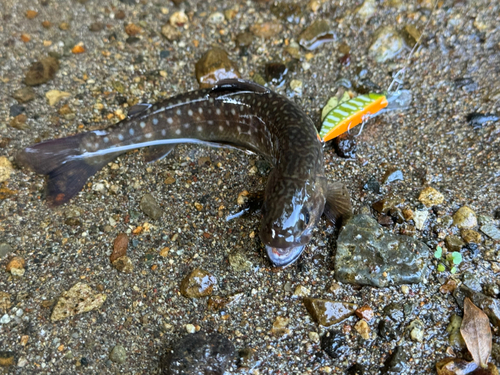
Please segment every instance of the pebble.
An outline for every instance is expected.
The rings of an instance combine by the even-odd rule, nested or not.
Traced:
[[[430,213],[426,210],[418,210],[414,212],[414,215],[413,219],[415,224],[415,228],[419,230],[422,230],[425,226],[425,224],[428,218],[429,214]]]
[[[444,294],[451,293],[457,288],[457,283],[456,281],[452,279],[448,279],[444,284],[442,284],[440,288],[440,292]]]
[[[11,305],[11,296],[10,294],[6,292],[0,291],[0,311],[6,312],[6,311],[10,309]]]
[[[290,329],[286,328],[288,324],[289,324],[291,319],[280,316],[277,316],[273,324],[271,331],[272,334],[279,337],[285,336],[291,333]]]
[[[116,345],[111,351],[109,357],[110,360],[116,363],[123,364],[126,360],[127,356],[125,348],[121,345]]]
[[[17,256],[12,258],[6,266],[6,270],[7,272],[11,272],[13,274],[19,275],[19,273],[25,274],[24,273],[25,260],[21,257],[17,257]]]
[[[288,69],[286,65],[282,63],[272,62],[270,63],[266,63],[265,66],[265,72],[266,80],[269,82],[273,83],[274,85],[278,85],[282,84],[288,71]]]
[[[92,290],[89,285],[81,282],[78,282],[67,291],[63,292],[61,296],[58,300],[53,310],[50,318],[52,322],[58,321],[79,314],[100,308],[106,299],[106,294],[95,294]]]
[[[363,189],[370,191],[375,194],[379,194],[381,193],[381,189],[380,184],[374,177],[370,177],[365,184],[364,183]]]
[[[470,229],[462,229],[460,233],[462,238],[467,244],[471,243],[480,244],[482,240],[482,237],[480,233],[474,230]]]
[[[429,186],[422,190],[418,198],[418,200],[424,204],[425,206],[429,207],[443,203],[444,199],[444,197],[440,192],[433,188]]]
[[[365,320],[361,320],[357,322],[354,327],[356,331],[360,334],[363,339],[368,340],[370,339],[370,328],[368,324]]]
[[[70,92],[65,92],[57,90],[49,90],[45,95],[48,100],[48,102],[50,106],[54,106],[62,100],[71,96]]]
[[[50,56],[48,56],[32,64],[31,65],[25,77],[24,83],[29,86],[36,86],[47,82],[53,79],[55,75],[59,69],[59,64],[58,60]]]
[[[178,28],[169,24],[165,24],[161,29],[161,33],[167,40],[172,41],[178,40],[181,36],[182,35]]]
[[[253,265],[248,259],[248,255],[242,251],[234,251],[236,252],[232,252],[228,255],[228,259],[229,263],[235,272],[246,272],[251,270],[253,266]]]
[[[356,310],[355,313],[360,319],[363,319],[369,322],[374,316],[374,312],[372,308],[370,306],[364,305]]]
[[[470,229],[477,226],[477,218],[475,212],[467,206],[462,206],[453,216],[453,225],[457,226],[460,229]]]
[[[276,37],[282,30],[283,26],[279,22],[275,21],[268,22],[264,22],[255,24],[250,27],[250,31],[257,37],[262,37],[268,39],[272,37]]]
[[[313,50],[325,43],[334,41],[335,36],[330,25],[328,21],[323,19],[315,21],[305,29],[302,32],[299,37],[299,44],[304,48],[308,50]]]
[[[93,22],[89,27],[89,31],[93,32],[97,32],[102,31],[105,27],[105,25],[101,22]]]
[[[15,91],[12,95],[12,97],[18,101],[20,103],[26,103],[32,101],[35,97],[35,92],[32,87],[27,86],[29,87],[24,87]]]
[[[212,87],[218,80],[233,78],[240,78],[241,76],[238,70],[237,64],[230,60],[226,51],[218,47],[214,47],[205,53],[195,65],[195,71],[196,77],[200,85],[200,88],[207,88]]]
[[[119,257],[115,260],[112,263],[113,267],[115,267],[119,272],[126,273],[132,273],[134,268],[133,264],[131,260],[128,256],[124,255],[124,256]]]
[[[459,252],[465,244],[460,237],[459,237],[455,235],[449,235],[445,237],[445,242],[447,249],[451,252]]]
[[[148,193],[143,196],[140,202],[140,209],[148,216],[154,220],[158,219],[162,216],[163,212],[163,211],[152,195]]]
[[[480,229],[482,232],[493,240],[496,241],[500,241],[500,229],[496,226],[493,224],[485,224],[487,225],[482,225]]]
[[[207,271],[198,268],[194,270],[183,279],[181,283],[180,290],[182,295],[189,298],[198,298],[207,296],[212,294],[214,288],[217,284],[217,281],[215,277]]]
[[[384,62],[398,56],[403,50],[405,46],[404,38],[393,28],[389,26],[379,29],[376,33],[373,42],[369,49],[369,55],[374,58],[376,62]]]
[[[327,327],[342,321],[355,313],[358,305],[351,303],[306,297],[305,297],[303,301],[306,308],[313,319],[320,325]]]
[[[232,362],[235,355],[235,349],[233,343],[225,337],[218,333],[208,334],[201,332],[197,332],[186,336],[173,345],[172,349],[168,351],[162,360],[162,370],[164,374],[174,375],[197,374],[223,375],[228,365]]]
[[[170,24],[173,26],[178,26],[178,27],[182,26],[187,23],[189,19],[188,18],[184,11],[178,11],[174,13],[173,13],[169,20]]]
[[[391,183],[395,181],[403,181],[404,179],[403,172],[399,169],[395,167],[392,167],[387,170],[382,178],[382,182],[383,184],[387,184]]]
[[[376,0],[365,0],[361,6],[356,9],[356,12],[358,16],[362,18],[367,20],[368,19],[375,13],[377,9],[377,5],[375,1]]]
[[[29,128],[30,127],[26,124],[27,118],[26,114],[23,113],[13,118],[9,124],[12,127],[21,130],[28,130]]]
[[[335,270],[336,278],[342,282],[363,285],[370,285],[380,287],[385,287],[389,285],[394,285],[418,283],[424,280],[428,271],[427,262],[429,258],[430,250],[424,243],[404,235],[395,235],[389,232],[384,232],[381,226],[371,217],[367,215],[354,215],[343,227],[337,241],[337,250],[335,258]]]
[[[409,327],[410,331],[410,336],[413,341],[423,342],[424,336],[424,324],[421,320],[417,319],[412,322],[411,323]]]
[[[186,332],[191,333],[189,334],[194,334],[196,332],[196,328],[195,325],[191,324],[186,324],[185,326]]]
[[[332,143],[336,153],[339,157],[351,159],[355,159],[358,146],[357,145],[357,141],[355,136],[346,132],[345,132],[334,139]],[[371,186],[376,189],[375,185]],[[379,183],[375,181],[377,185]],[[380,190],[380,184],[378,188]]]
[[[290,87],[294,92],[298,93],[302,93],[303,86],[303,82],[300,80],[292,80],[290,83]]]
[[[345,336],[340,330],[332,330],[325,333],[321,338],[320,343],[321,349],[327,353],[330,357],[335,359],[339,357],[348,353],[350,349]]]
[[[139,26],[134,24],[134,23],[130,23],[126,25],[125,26],[125,32],[130,36],[135,36],[142,32],[142,28]]]
[[[6,367],[10,366],[14,364],[14,352],[10,351],[0,351],[0,366],[5,367]]]
[[[0,243],[0,260],[12,252],[13,252],[13,248],[7,243]],[[1,176],[1,172],[0,174]]]
[[[113,246],[113,251],[111,255],[110,256],[110,262],[113,263],[116,259],[125,255],[127,250],[129,240],[127,234],[123,233],[119,233],[121,234],[118,234],[114,241]]]
[[[310,292],[311,291],[307,288],[301,285],[298,285],[295,289],[293,296],[298,297],[305,297],[309,296]]]
[[[12,164],[6,156],[0,156],[0,183],[9,180],[11,174],[14,170]],[[0,258],[2,255],[2,253],[0,249]]]
[[[211,14],[210,14],[207,21],[209,24],[218,25],[222,24],[224,22],[225,18],[224,14],[220,12],[215,12]]]
[[[26,17],[29,19],[34,19],[36,16],[37,18],[38,12],[34,10],[27,10],[26,13]]]
[[[451,347],[456,350],[460,351],[465,348],[466,344],[460,332],[460,328],[462,323],[462,318],[457,315],[451,315],[450,322],[447,327],[446,330],[449,334],[448,342]]]
[[[3,315],[0,319],[0,324],[6,324],[10,323],[11,319],[9,315],[7,313]]]
[[[236,41],[236,45],[241,48],[242,47],[246,48],[250,46],[252,43],[254,39],[254,35],[252,33],[248,32],[242,32],[237,35],[235,41]]]
[[[386,360],[382,369],[381,374],[390,374],[399,375],[405,373],[407,373],[408,369],[408,355],[402,346],[397,346],[393,351],[393,352]]]
[[[376,211],[383,214],[388,214],[389,210],[395,208],[402,203],[403,203],[403,199],[397,196],[391,194],[391,195],[388,196],[374,203],[372,206]]]

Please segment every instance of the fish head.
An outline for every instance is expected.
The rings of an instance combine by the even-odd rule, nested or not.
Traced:
[[[310,240],[314,228],[318,222],[323,212],[325,204],[326,181],[324,177],[312,178],[302,180],[293,178],[280,178],[271,174],[267,187],[262,212],[260,235],[261,240],[265,246],[268,255],[272,263],[278,267],[286,266],[297,260]]]

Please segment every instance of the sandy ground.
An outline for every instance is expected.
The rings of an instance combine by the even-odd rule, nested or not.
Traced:
[[[252,364],[254,373],[341,373],[356,361],[364,366],[366,373],[376,375],[397,341],[364,340],[354,331],[355,316],[338,325],[347,332],[349,349],[333,359],[322,352],[313,332],[321,334],[326,330],[312,321],[300,299],[291,296],[298,284],[309,288],[311,296],[370,305],[378,316],[368,324],[375,333],[382,308],[392,301],[416,305],[407,322],[419,318],[425,325],[424,342],[414,342],[406,334],[400,343],[409,355],[407,374],[431,373],[437,360],[447,356],[447,325],[451,315],[460,312],[453,298],[437,291],[449,274],[436,272],[436,260],[428,259],[431,272],[427,283],[409,286],[410,293],[405,295],[399,285],[381,289],[343,285],[334,293],[330,288],[335,279],[332,263],[336,236],[323,219],[300,263],[283,270],[272,270],[258,239],[259,220],[256,215],[227,222],[223,218],[236,208],[236,198],[241,191],[262,189],[266,177],[251,173],[257,157],[234,151],[182,146],[169,158],[147,166],[140,152],[130,152],[99,172],[70,204],[52,210],[41,200],[44,177],[16,168],[3,186],[15,192],[0,202],[0,242],[11,244],[13,252],[0,260],[0,290],[11,294],[10,323],[0,325],[0,350],[15,352],[14,364],[0,373],[24,374],[35,373],[100,373],[157,374],[160,357],[175,340],[187,334],[186,324],[221,333],[231,339],[237,349],[255,348],[258,360]],[[147,102],[197,88],[193,64],[214,44],[227,50],[245,78],[262,73],[265,62],[281,60],[286,43],[297,41],[301,31],[315,19],[326,18],[331,22],[338,39],[311,52],[300,49],[300,60],[279,92],[292,98],[316,120],[328,98],[335,93],[340,78],[354,79],[359,69],[368,69],[371,81],[386,89],[391,81],[390,73],[403,68],[408,51],[392,61],[377,63],[367,55],[375,30],[382,26],[393,26],[399,30],[409,23],[422,30],[427,20],[432,17],[421,44],[412,58],[404,85],[415,95],[411,108],[401,113],[387,114],[369,122],[361,135],[356,159],[339,159],[331,149],[325,155],[328,178],[347,183],[356,210],[394,191],[402,196],[409,208],[416,209],[418,194],[428,183],[445,195],[445,202],[415,236],[434,248],[440,240],[433,228],[439,216],[450,215],[466,204],[478,214],[493,217],[500,204],[500,122],[475,129],[464,119],[469,112],[500,112],[500,54],[499,5],[494,1],[444,1],[431,16],[431,4],[396,5],[378,4],[369,20],[355,14],[359,2],[323,3],[315,14],[302,0],[303,16],[299,23],[276,19],[266,4],[250,1],[186,1],[178,7],[168,1],[142,1],[130,6],[128,1],[2,1],[0,10],[0,154],[12,160],[17,150],[38,141],[104,127],[117,122],[117,109],[126,112],[119,97]],[[18,103],[11,95],[24,86],[23,81],[30,64],[51,52],[60,55],[60,69],[53,80],[34,88],[37,98],[25,104],[27,130],[11,128],[10,107]],[[180,279],[196,266],[209,271],[218,279],[217,295],[243,294],[241,300],[221,311],[207,311],[206,299],[190,300],[179,294]],[[108,296],[102,308],[55,323],[50,320],[53,302],[76,282],[84,282]],[[466,272],[471,273],[484,285],[499,281],[484,253],[499,250],[491,240],[484,240],[477,258],[464,249],[464,261],[455,277],[460,281]],[[270,39],[255,38],[245,55],[234,44],[235,35],[262,21],[280,22],[284,29]],[[119,232],[128,232],[131,239],[128,254],[134,265],[133,274],[118,273],[109,262],[113,240]],[[362,188],[370,176],[379,180],[390,166],[402,169],[405,180],[385,186],[379,196]],[[177,42],[170,42],[159,33],[175,11],[184,9],[190,18]],[[141,197],[150,192],[165,210],[160,220],[149,220],[138,207]],[[3,270],[13,254],[26,259],[25,276],[15,277]],[[252,264],[250,271],[236,272],[228,261],[228,254],[241,251]],[[278,315],[290,318],[288,336],[276,337],[270,330]],[[206,24],[211,13],[237,9],[235,17],[218,25]],[[124,345],[128,357],[123,365],[108,361],[109,353],[116,344]],[[44,96],[50,89],[70,92],[70,97],[52,107]],[[350,46],[351,62],[349,66],[339,64],[341,43]],[[132,22],[143,29],[132,44],[124,26]],[[304,88],[300,96],[290,88],[290,80],[301,80]],[[89,25],[100,21],[106,26],[102,31],[90,32]],[[74,55],[70,49],[81,42],[86,52]],[[66,103],[75,116],[59,113]],[[210,165],[198,166],[198,159],[210,157]],[[28,9],[39,12],[35,19],[25,17]],[[470,78],[473,83],[460,88],[461,78]],[[171,249],[165,258],[158,254],[165,246]],[[172,175],[177,182],[167,185],[163,180]],[[120,9],[126,14],[124,20],[114,17]],[[79,225],[69,225],[68,218],[77,217]],[[227,373],[238,372],[236,360]],[[66,31],[59,27],[61,21],[70,24]],[[130,233],[140,226],[146,228],[139,234]],[[41,27],[44,20],[53,23],[50,28]],[[28,34],[31,40],[24,43],[22,34]],[[399,233],[399,225],[387,229]],[[203,204],[200,212],[193,203]]]

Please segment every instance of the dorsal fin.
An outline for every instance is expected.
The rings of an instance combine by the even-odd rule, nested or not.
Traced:
[[[127,115],[129,119],[130,118],[135,117],[137,116],[151,107],[152,105],[148,103],[140,103],[136,104],[131,107],[130,108]]]
[[[269,89],[256,83],[255,82],[241,79],[225,79],[217,82],[215,86],[212,89],[210,93],[211,97],[213,95],[217,96],[231,93],[246,92],[253,92],[266,93],[271,92]]]

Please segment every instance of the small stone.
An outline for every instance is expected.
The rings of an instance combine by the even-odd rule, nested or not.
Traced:
[[[182,280],[180,288],[181,294],[189,298],[198,298],[207,296],[212,294],[214,288],[217,284],[216,278],[208,272],[204,270],[196,268]]]
[[[457,252],[460,251],[465,244],[460,238],[460,237],[453,235],[447,235],[445,239],[445,243],[448,250]]]
[[[26,17],[29,19],[34,19],[36,16],[37,18],[38,12],[34,10],[27,10],[26,13]]]
[[[18,101],[20,103],[25,103],[29,102],[34,99],[36,94],[32,87],[25,87],[15,91],[12,95],[12,97]]]
[[[356,9],[356,12],[358,16],[364,19],[368,19],[375,13],[377,9],[377,5],[375,0],[365,0],[361,6]]]
[[[339,330],[333,330],[327,332],[322,336],[320,341],[321,349],[325,351],[330,357],[336,359],[343,355],[348,354],[351,350],[347,342],[345,335]]]
[[[417,319],[411,323],[409,327],[410,331],[410,336],[413,341],[423,342],[424,334],[424,324],[421,320]]]
[[[178,40],[181,36],[182,35],[178,28],[169,24],[165,24],[161,29],[161,33],[167,40],[172,41]]]
[[[288,69],[286,65],[282,63],[278,62],[269,62],[271,63],[266,63],[265,68],[265,72],[266,80],[276,85],[280,85],[285,79],[285,77],[288,71]]]
[[[127,356],[125,348],[121,345],[116,345],[111,351],[109,357],[110,360],[116,363],[123,364],[126,360]]]
[[[317,20],[310,25],[300,34],[299,39],[299,44],[303,47],[308,50],[313,50],[317,48],[323,44],[328,42],[332,42],[335,38],[335,36],[330,25],[328,21],[321,19],[322,20]]]
[[[130,258],[129,257],[124,255],[124,256],[119,257],[115,260],[112,263],[113,267],[115,267],[119,272],[126,273],[132,273],[134,268],[133,264]]]
[[[116,20],[122,20],[126,18],[126,13],[122,10],[117,10],[114,15]]]
[[[378,29],[376,33],[372,44],[369,49],[369,55],[373,58],[378,62],[384,62],[398,56],[401,53],[405,46],[404,38],[399,34],[396,30],[389,26]]]
[[[215,47],[205,53],[195,65],[195,69],[196,77],[200,85],[200,88],[208,88],[213,86],[219,81],[223,79],[235,78],[239,78],[240,76],[236,63],[230,60],[226,51],[220,48]]]
[[[385,226],[392,226],[394,223],[391,217],[389,216],[384,215],[380,215],[377,220],[380,225]]]
[[[170,185],[176,182],[176,179],[174,177],[170,176],[168,176],[164,181],[164,182],[166,185]]]
[[[8,314],[4,314],[0,319],[0,324],[6,324],[10,323],[11,319],[9,315]]]
[[[28,130],[29,128],[30,127],[26,124],[27,118],[26,114],[23,113],[13,118],[9,124],[12,127],[21,130]]]
[[[148,193],[143,196],[140,202],[140,207],[143,212],[148,216],[154,220],[155,220],[159,219],[162,215],[163,211],[156,201],[154,197],[150,194]]]
[[[255,24],[250,27],[250,31],[257,37],[262,37],[268,39],[277,35],[281,32],[283,27],[279,22],[275,21],[266,22],[260,23]]]
[[[462,206],[453,216],[453,225],[457,226],[460,229],[470,229],[477,226],[477,218],[475,212],[467,206]]]
[[[220,12],[215,12],[211,14],[210,14],[207,20],[207,21],[209,24],[218,25],[222,24],[224,22],[225,18],[224,14]]]
[[[401,288],[401,292],[406,295],[410,292],[410,288],[406,285],[402,285]]]
[[[24,113],[26,109],[25,108],[25,107],[20,105],[14,104],[9,109],[9,116],[11,117],[15,117],[19,115]]]
[[[188,18],[184,11],[180,11],[173,13],[169,20],[169,21],[172,26],[176,26],[178,27],[182,26],[187,23],[189,19]]]
[[[381,200],[374,203],[372,206],[376,211],[383,214],[387,214],[390,209],[396,208],[399,204],[403,203],[403,199],[393,195],[389,195]]]
[[[355,313],[360,319],[363,319],[369,322],[374,316],[374,312],[372,308],[370,306],[364,305],[356,310]]]
[[[142,28],[137,25],[134,24],[134,23],[130,23],[126,25],[125,26],[125,32],[130,36],[135,36],[142,32]]]
[[[170,248],[168,247],[164,247],[159,253],[159,254],[161,257],[165,257],[168,256],[169,252],[170,252]]]
[[[200,374],[223,375],[228,365],[232,362],[235,355],[235,349],[233,343],[219,333],[208,334],[201,332],[197,332],[186,336],[173,345],[172,349],[163,357],[161,367],[164,374],[175,375]]]
[[[408,369],[408,362],[409,363],[408,359],[408,355],[404,348],[398,345],[394,350],[392,354],[388,357],[384,364],[381,374],[391,374],[398,375],[403,373],[407,373]]]
[[[285,327],[290,323],[290,319],[282,317],[283,316],[277,316],[276,320],[274,321],[273,326],[271,330],[271,333],[276,336],[280,337],[288,335],[291,331]]]
[[[316,322],[321,325],[327,327],[342,321],[352,315],[353,315],[357,308],[357,304],[350,303],[305,297],[303,301],[309,313]]]
[[[482,240],[482,238],[481,234],[474,230],[470,229],[462,229],[461,232],[461,236],[464,241],[468,244],[471,243],[480,244]]]
[[[429,215],[429,213],[427,210],[423,210],[421,211],[416,211],[415,210],[413,219],[415,224],[415,228],[418,230],[422,230],[425,226],[425,224]]]
[[[228,255],[228,259],[229,263],[236,273],[237,272],[246,272],[251,270],[253,266],[253,265],[248,259],[248,258],[247,254],[241,251],[236,251],[234,252],[233,252]]]
[[[449,338],[448,340],[451,347],[456,350],[460,351],[465,348],[466,344],[460,332],[460,328],[462,323],[462,318],[457,315],[451,315],[450,322],[446,329],[449,334]]]
[[[81,44],[76,44],[71,50],[72,53],[75,54],[80,54],[85,52],[86,51],[83,45]]]
[[[368,324],[365,320],[361,320],[357,322],[354,327],[356,331],[360,334],[362,338],[366,340],[370,339],[370,328]]]
[[[239,362],[240,367],[246,368],[250,368],[255,366],[258,360],[257,351],[249,347],[247,347],[240,350],[239,350],[238,354]]]
[[[457,287],[457,283],[456,281],[452,279],[448,279],[442,286],[441,284],[440,291],[441,293],[445,294],[454,292],[454,291]]]
[[[102,22],[93,22],[89,27],[89,31],[94,32],[98,32],[103,30],[105,26]]]
[[[382,178],[382,182],[383,184],[387,184],[391,183],[395,181],[403,181],[404,179],[403,172],[399,169],[395,167],[392,167],[387,170]]]
[[[66,31],[70,29],[70,24],[66,22],[63,22],[59,24],[59,29],[63,31]]]
[[[241,48],[242,47],[246,48],[250,46],[252,43],[254,39],[254,35],[252,33],[248,32],[244,32],[239,34],[238,34],[235,41],[237,46]]]
[[[301,285],[298,285],[295,289],[294,293],[293,294],[294,297],[306,297],[310,294],[310,290],[307,288]]]
[[[14,364],[14,352],[8,351],[0,351],[0,366],[5,367],[6,367],[10,366]]]
[[[414,211],[409,208],[404,208],[402,211],[403,216],[406,221],[413,220],[414,216]]]
[[[444,196],[439,192],[435,189],[429,186],[422,190],[418,198],[418,200],[424,204],[425,206],[429,207],[443,203],[444,199]]]
[[[290,83],[290,87],[293,91],[297,93],[301,93],[302,91],[303,86],[303,82],[299,80],[292,80]]]
[[[58,60],[50,56],[43,59],[32,64],[29,69],[27,73],[24,81],[26,85],[31,86],[36,86],[47,82],[53,79],[56,73],[59,69],[59,64]]]
[[[7,310],[9,310],[11,306],[11,297],[9,293],[0,291],[0,312],[7,312]]]
[[[48,100],[49,105],[52,106],[56,105],[58,103],[62,100],[71,96],[70,92],[65,92],[57,90],[49,90],[45,95]]]
[[[333,146],[337,155],[343,158],[353,159],[356,157],[357,147],[357,141],[354,135],[345,132],[337,137],[333,140]],[[377,181],[376,184],[372,185],[376,190]],[[380,192],[380,184],[379,186],[379,194]]]
[[[110,262],[113,263],[116,259],[126,255],[126,253],[128,245],[128,238],[127,234],[123,233],[120,233],[115,239],[113,245],[113,251],[111,255],[110,256]]]
[[[46,20],[42,22],[42,27],[47,28],[45,29],[49,29],[52,25],[53,24],[49,21]]]
[[[485,224],[487,225],[482,225],[481,228],[480,228],[482,232],[493,240],[496,241],[500,241],[500,229],[493,224]]]
[[[106,295],[102,294],[94,294],[90,287],[87,284],[79,282],[67,291],[63,292],[52,312],[51,317],[51,321],[53,322],[96,309],[100,308],[106,299]]]
[[[194,334],[196,331],[196,327],[192,324],[186,324],[185,327],[186,331],[191,334]]]
[[[373,177],[370,177],[363,187],[363,189],[370,191],[375,194],[380,194],[381,190],[379,182]]]
[[[12,272],[13,269],[24,269],[25,264],[25,260],[21,257],[16,257],[12,258],[8,264],[7,263],[6,270],[8,272]]]
[[[14,170],[14,169],[11,162],[10,162],[6,156],[0,156],[0,183],[9,180],[11,174]],[[0,252],[0,259],[2,255],[1,249]]]

